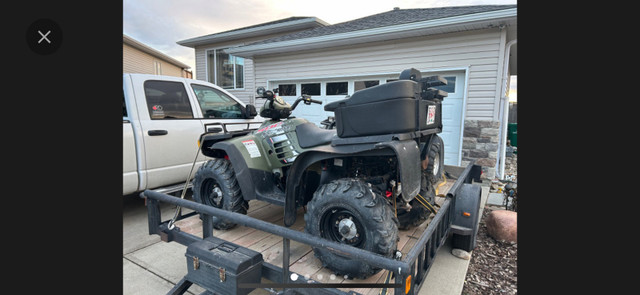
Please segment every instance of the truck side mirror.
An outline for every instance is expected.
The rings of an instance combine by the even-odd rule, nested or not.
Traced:
[[[245,117],[249,119],[250,119],[254,118],[257,114],[257,112],[255,106],[251,104],[247,104],[245,107]]]

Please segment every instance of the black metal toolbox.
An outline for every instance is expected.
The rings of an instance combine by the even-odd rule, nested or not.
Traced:
[[[261,253],[234,244],[215,237],[208,237],[203,240],[191,244],[187,247],[186,256],[188,272],[185,278],[189,281],[201,286],[202,287],[220,294],[247,294],[254,289],[242,289],[238,288],[238,284],[243,283],[260,283],[262,272],[263,257]]]

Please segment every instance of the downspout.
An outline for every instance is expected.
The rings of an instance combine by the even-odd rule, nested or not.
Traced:
[[[500,135],[501,133],[500,142],[500,153],[498,175],[499,179],[503,179],[504,175],[505,162],[506,152],[507,117],[508,116],[509,104],[507,100],[507,89],[506,89],[508,74],[508,69],[510,58],[510,52],[511,46],[517,43],[517,39],[515,39],[510,41],[506,44],[506,48],[503,67],[501,88],[500,92],[501,96],[500,125]]]

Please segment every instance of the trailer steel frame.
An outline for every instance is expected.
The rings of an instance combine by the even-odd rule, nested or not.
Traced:
[[[283,268],[263,261],[262,276],[275,284],[243,284],[240,288],[285,288],[281,292],[287,294],[295,293],[304,294],[360,294],[352,291],[344,292],[336,288],[394,288],[394,294],[416,294],[421,287],[433,263],[438,249],[444,244],[450,233],[462,235],[472,235],[474,230],[453,224],[456,205],[456,197],[464,183],[471,184],[473,180],[480,182],[481,167],[471,162],[465,167],[451,166],[445,165],[445,171],[458,178],[446,194],[446,198],[440,209],[408,253],[398,261],[372,252],[320,238],[310,234],[267,222],[245,215],[224,210],[150,190],[146,190],[139,195],[145,199],[148,212],[148,224],[149,234],[158,234],[165,243],[173,241],[186,246],[202,239],[194,235],[182,231],[176,226],[169,230],[168,221],[162,221],[159,203],[163,202],[194,210],[194,212],[180,216],[178,220],[202,213],[203,239],[211,236],[213,232],[212,216],[228,219],[237,224],[277,235],[283,237]],[[394,283],[385,284],[357,283],[323,284],[300,276],[296,282],[291,282],[289,269],[290,247],[290,239],[314,247],[323,247],[383,269],[391,271],[394,276]],[[182,279],[168,294],[183,294],[192,283]]]

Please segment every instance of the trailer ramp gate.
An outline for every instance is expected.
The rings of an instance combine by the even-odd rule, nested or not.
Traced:
[[[475,247],[480,199],[480,186],[471,182],[480,180],[480,167],[471,162],[465,168],[445,165],[445,171],[458,178],[449,191],[441,207],[413,247],[401,260],[392,259],[372,252],[331,241],[312,235],[267,222],[245,215],[224,210],[150,190],[146,190],[139,195],[147,201],[149,234],[158,234],[164,242],[174,241],[188,247],[187,260],[188,268],[192,269],[168,294],[183,294],[194,283],[208,290],[205,294],[216,292],[222,294],[245,294],[256,288],[274,289],[283,288],[278,294],[361,294],[352,291],[344,292],[336,288],[394,288],[394,294],[416,294],[429,271],[438,249],[444,244],[451,232],[454,247],[470,251]],[[335,284],[319,283],[309,280],[298,274],[298,278],[294,283],[290,279],[289,263],[290,253],[290,239],[314,247],[322,247],[392,272],[395,279],[393,283],[345,283]],[[283,237],[283,268],[262,261],[262,255],[251,250],[212,236],[213,230],[211,215],[230,220],[237,224],[277,235]],[[203,239],[182,231],[176,226],[169,229],[169,220],[162,222],[159,203],[168,203],[195,211],[180,217],[182,219],[198,214],[202,214]],[[234,257],[244,257],[247,261],[241,259],[221,265],[216,263],[224,263],[215,257],[233,252]],[[209,249],[199,250],[202,257],[194,256],[192,252],[198,246]],[[261,283],[257,275],[274,283]],[[206,272],[197,274],[198,269]]]

